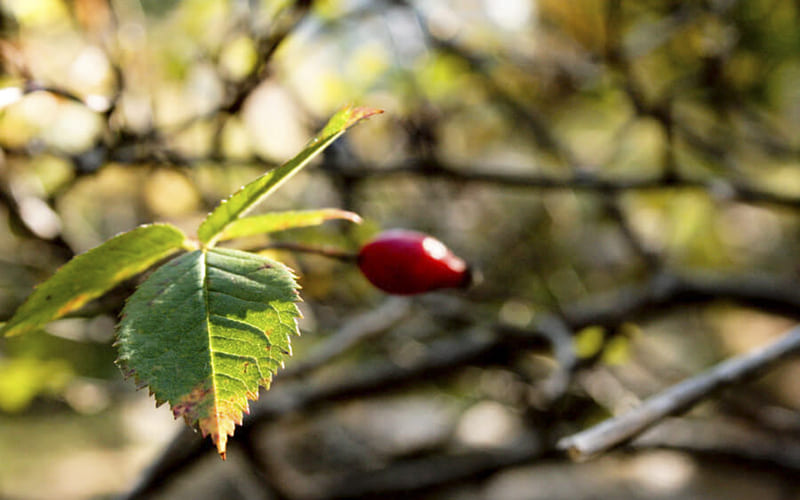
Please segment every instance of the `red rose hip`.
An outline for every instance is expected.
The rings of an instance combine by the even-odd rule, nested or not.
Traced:
[[[471,273],[468,265],[453,253],[440,241],[428,235],[413,231],[396,229],[383,232],[362,247],[358,255],[358,265],[363,275],[376,287],[391,294],[408,295],[422,293],[442,288],[455,288],[468,286],[471,281]]]

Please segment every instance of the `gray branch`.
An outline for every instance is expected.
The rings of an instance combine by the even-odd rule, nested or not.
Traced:
[[[431,381],[471,365],[486,365],[499,361],[498,354],[507,344],[530,349],[545,348],[552,339],[553,324],[545,318],[531,328],[519,328],[495,324],[492,332],[461,334],[457,338],[431,345],[428,354],[411,366],[401,367],[385,362],[366,365],[339,380],[327,380],[316,383],[279,383],[255,404],[250,415],[232,438],[235,442],[257,427],[270,423],[292,413],[310,413],[338,402],[405,389],[421,381]],[[743,276],[736,278],[695,273],[691,278],[664,276],[565,308],[562,327],[575,331],[590,325],[610,326],[686,304],[711,302],[717,300],[730,300],[797,318],[800,310],[800,289],[795,282],[764,276]],[[133,489],[121,498],[127,500],[147,498],[156,491],[165,479],[184,470],[212,449],[210,440],[204,440],[188,428],[178,434],[160,457],[151,466]]]
[[[648,399],[640,406],[617,417],[612,418],[588,429],[561,439],[557,445],[559,449],[566,450],[574,459],[586,459],[629,441],[668,416],[680,413],[688,409],[711,394],[725,387],[755,376],[776,363],[795,353],[800,352],[800,327],[794,327],[778,340],[764,347],[747,354],[729,359],[696,376],[679,383]]]
[[[301,377],[346,353],[355,347],[389,330],[407,316],[410,309],[410,301],[405,298],[397,297],[391,297],[378,307],[354,318],[346,323],[322,345],[306,357],[291,364],[285,369],[276,375],[276,379],[281,381]]]

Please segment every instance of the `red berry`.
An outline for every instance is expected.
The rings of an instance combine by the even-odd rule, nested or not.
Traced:
[[[358,255],[358,265],[364,276],[376,287],[391,294],[408,295],[426,292],[442,288],[466,287],[471,283],[471,272],[466,263],[454,254],[440,241],[430,236],[414,231],[396,229],[383,232],[362,247]]]

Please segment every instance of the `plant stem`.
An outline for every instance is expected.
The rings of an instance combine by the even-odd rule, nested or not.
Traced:
[[[561,439],[557,447],[566,450],[574,459],[584,459],[589,458],[628,441],[667,417],[684,411],[716,391],[744,380],[752,379],[778,362],[800,351],[800,327],[795,327],[773,343],[749,353],[731,358],[718,364],[706,371],[677,384],[648,399],[640,406],[626,413],[602,422],[588,429]]]

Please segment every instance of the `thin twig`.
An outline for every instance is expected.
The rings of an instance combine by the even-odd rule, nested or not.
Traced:
[[[564,459],[545,444],[531,439],[524,439],[509,446],[495,449],[446,454],[400,461],[378,470],[361,470],[353,472],[330,482],[323,490],[309,497],[315,500],[356,500],[395,498],[408,498],[412,495],[470,481],[474,482],[483,480],[494,473],[504,469],[550,458],[560,460]]]
[[[397,297],[391,297],[378,307],[353,318],[347,322],[323,344],[304,358],[292,364],[276,376],[276,380],[280,381],[302,377],[316,369],[330,362],[349,351],[353,348],[385,332],[406,317],[410,309],[410,302],[407,298]]]
[[[432,159],[413,158],[401,163],[388,165],[352,164],[341,165],[327,158],[317,171],[327,175],[341,175],[352,181],[391,179],[398,176],[418,176],[463,184],[467,183],[501,187],[555,191],[567,191],[605,194],[609,195],[630,192],[676,190],[674,189],[706,191],[712,198],[775,208],[800,209],[800,197],[756,188],[744,182],[723,177],[695,178],[684,176],[621,177],[599,176],[583,171],[570,176],[530,173],[526,174],[502,173],[511,170],[501,165],[484,165],[477,167],[467,164],[450,163]],[[221,165],[256,165],[272,169],[276,164],[256,156],[244,159],[213,158],[205,156],[193,157],[162,147],[153,151],[152,138],[143,136],[106,146],[104,152],[108,161],[125,165],[149,164],[172,167],[176,165],[191,166],[211,162]],[[7,157],[28,157],[32,154],[25,148],[13,147],[0,142]],[[76,156],[55,150],[46,150],[48,154],[73,161]],[[534,172],[539,169],[534,164],[527,171]]]
[[[306,414],[336,402],[401,390],[420,382],[433,380],[452,373],[456,369],[472,363],[489,363],[497,358],[490,353],[497,347],[496,340],[485,332],[477,332],[472,335],[463,334],[454,340],[442,341],[430,347],[429,352],[411,366],[401,367],[385,362],[362,365],[348,377],[312,384],[308,383],[284,384],[274,388],[256,403],[233,439],[238,439],[259,427],[293,413],[302,412]],[[153,462],[130,492],[122,496],[118,500],[129,500],[149,498],[160,489],[167,478],[176,477],[197,460],[212,450],[211,441],[187,428],[178,433],[162,455]]]
[[[411,366],[401,367],[386,363],[362,366],[345,378],[316,384],[278,384],[258,402],[233,439],[246,433],[247,428],[266,424],[294,412],[309,412],[342,401],[403,389],[421,381],[427,381],[451,374],[467,366],[497,362],[497,355],[506,345],[523,346],[530,349],[546,347],[547,343],[539,325],[529,328],[518,328],[507,325],[494,325],[492,335],[461,335],[454,341],[447,341],[430,346],[428,354]],[[590,325],[612,327],[646,314],[650,317],[659,312],[681,305],[722,300],[731,300],[793,317],[800,315],[800,288],[796,283],[765,276],[757,276],[733,278],[696,273],[690,278],[662,277],[565,308],[564,322],[573,332]],[[212,451],[211,442],[186,429],[179,433],[160,458],[147,470],[134,490],[122,498],[129,500],[146,498],[159,489],[163,481],[187,468],[199,458]]]
[[[704,373],[683,381],[648,399],[640,406],[622,415],[612,418],[581,432],[566,437],[559,441],[558,448],[568,451],[574,459],[585,459],[596,455],[628,441],[668,416],[682,412],[720,389],[755,376],[783,359],[800,351],[800,327],[795,327],[775,342],[747,354],[732,358],[716,365]]]
[[[283,494],[271,475],[268,465],[259,451],[255,442],[255,438],[251,436],[247,436],[237,441],[237,444],[241,447],[241,451],[250,473],[262,491],[259,492],[263,497],[272,500],[288,500],[287,496]]]
[[[537,328],[547,340],[550,345],[554,356],[558,362],[558,366],[545,382],[547,397],[554,401],[564,396],[569,386],[571,378],[579,360],[576,355],[573,342],[574,333],[560,316],[550,315],[542,318],[537,324]]]
[[[673,190],[677,189],[705,191],[713,198],[779,208],[800,209],[800,197],[758,189],[740,181],[722,177],[704,178],[693,178],[684,176],[616,177],[594,175],[585,171],[569,176],[529,173],[523,174],[507,173],[510,169],[500,165],[483,165],[479,167],[473,165],[452,163],[429,159],[413,158],[398,164],[377,166],[364,164],[339,166],[326,163],[320,171],[329,172],[344,172],[348,178],[355,180],[368,180],[406,176],[420,176],[463,184],[470,183],[500,187],[541,190],[586,192],[610,195],[629,192]],[[527,170],[532,173],[539,169],[532,164]]]
[[[636,234],[621,206],[618,199],[612,198],[603,199],[603,207],[605,211],[618,228],[628,245],[634,252],[644,263],[648,270],[652,272],[657,272],[662,264],[661,260],[658,254],[651,249],[647,247],[646,243]]]

